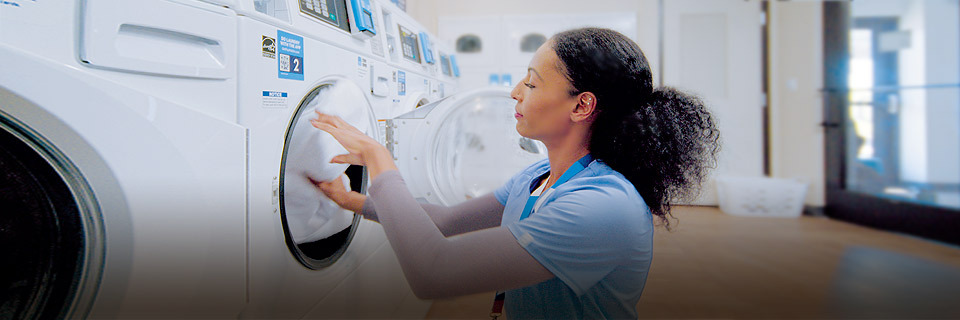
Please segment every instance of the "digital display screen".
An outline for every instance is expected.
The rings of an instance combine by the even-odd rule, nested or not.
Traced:
[[[345,0],[299,0],[299,7],[301,12],[307,15],[331,24],[345,31],[350,32],[347,11]]]
[[[420,63],[420,54],[419,43],[417,34],[402,26],[403,25],[398,25],[400,36],[401,45],[403,56],[408,59],[415,62]]]

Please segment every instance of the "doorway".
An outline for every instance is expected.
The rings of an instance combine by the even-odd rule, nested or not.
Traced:
[[[825,106],[827,201],[826,214],[832,217],[874,227],[960,244],[960,109],[960,12],[957,1],[892,0],[880,2],[824,2]]]

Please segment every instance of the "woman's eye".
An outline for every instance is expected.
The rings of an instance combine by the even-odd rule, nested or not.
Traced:
[[[532,83],[527,82],[522,83],[529,88],[533,89],[534,88],[536,87],[531,84]]]

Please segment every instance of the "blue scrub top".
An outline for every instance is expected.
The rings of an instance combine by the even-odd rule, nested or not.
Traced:
[[[505,208],[501,224],[509,229],[525,249],[556,277],[538,284],[505,292],[505,314],[511,319],[637,318],[636,306],[641,295],[652,259],[653,229],[652,215],[638,192],[625,177],[600,161],[593,161],[582,171],[546,197],[538,210],[521,221],[520,216],[528,199],[542,177],[550,170],[548,160],[542,160],[523,170],[495,192],[495,197]]]

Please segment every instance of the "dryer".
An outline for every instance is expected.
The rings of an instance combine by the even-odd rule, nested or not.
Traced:
[[[194,1],[97,1],[4,1],[0,6],[0,171],[5,172],[0,190],[4,211],[3,246],[3,314],[12,318],[67,318],[206,317],[238,314],[244,306],[246,285],[245,208],[245,129],[236,124],[236,14],[222,7]]]

